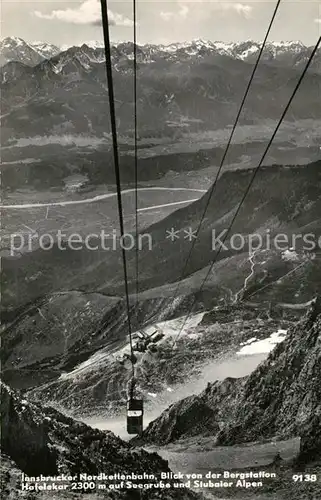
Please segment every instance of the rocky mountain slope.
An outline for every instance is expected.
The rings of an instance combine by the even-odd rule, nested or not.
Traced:
[[[107,474],[149,474],[154,476],[148,482],[158,484],[160,473],[169,471],[168,464],[156,454],[149,454],[142,450],[135,450],[128,444],[122,441],[110,432],[104,432],[93,429],[82,423],[75,421],[48,407],[41,407],[24,399],[1,382],[2,439],[1,444],[3,453],[12,460],[27,476],[57,476],[62,474],[74,476],[76,481],[80,474],[98,475],[103,472]],[[199,496],[187,490],[161,489],[132,490],[128,492],[124,487],[122,493],[117,491],[117,498],[126,498],[153,499],[158,498],[197,499]],[[120,484],[119,480],[106,479],[101,481],[107,488],[107,498],[114,498],[112,493],[108,497],[108,489],[110,484]],[[141,483],[145,481],[132,479],[131,483]],[[59,484],[67,483],[70,489],[70,481],[63,481]]]
[[[243,407],[238,407],[231,424],[226,426],[218,436],[218,442],[228,444],[263,437],[300,435],[307,425],[316,431],[321,412],[320,370],[321,354],[321,297],[319,296],[304,320],[291,330],[286,340],[274,349],[266,362],[259,366],[257,370],[251,374],[244,387],[243,400]],[[315,440],[320,439],[320,435],[315,434]]]
[[[290,329],[285,340],[277,346],[249,377],[241,379],[229,379],[211,384],[198,396],[192,396],[172,405],[157,419],[151,423],[142,435],[142,441],[157,443],[171,442],[189,436],[213,435],[214,444],[229,445],[262,440],[268,438],[288,438],[292,436],[303,436],[301,447],[301,460],[314,460],[320,458],[320,432],[321,396],[320,390],[321,332],[321,296],[314,301],[306,316],[295,326]]]
[[[302,464],[312,462],[321,462],[321,417],[319,412],[308,420],[303,428],[300,446],[300,452],[298,458],[298,464]]]

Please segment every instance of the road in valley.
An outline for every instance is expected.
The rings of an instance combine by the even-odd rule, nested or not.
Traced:
[[[40,234],[38,235],[51,234],[54,238],[59,229],[67,236],[73,233],[77,233],[84,237],[88,234],[99,234],[103,228],[107,234],[119,228],[119,220],[117,208],[117,192],[100,192],[92,193],[90,197],[82,198],[79,193],[66,194],[61,192],[56,199],[50,199],[53,193],[36,193],[27,191],[14,193],[14,197],[0,205],[1,214],[3,223],[1,230],[1,248],[7,248],[12,235],[23,235],[27,240],[30,235]],[[138,189],[138,204],[139,226],[140,231],[161,220],[177,209],[185,206],[197,200],[206,193],[205,189],[178,187],[143,187]],[[136,219],[135,214],[135,189],[126,189],[122,191],[123,212],[125,227],[127,233],[135,230]],[[32,244],[32,248],[37,248],[36,239]]]
[[[10,205],[4,204],[0,206],[0,208],[9,209],[22,209],[31,208],[54,207],[61,207],[71,205],[87,204],[92,203],[99,202],[103,200],[117,196],[117,193],[109,193],[105,194],[99,195],[93,197],[77,200],[66,200],[57,202],[39,203],[14,204]],[[207,191],[202,189],[182,188],[152,187],[147,187],[145,188],[139,188],[138,190],[139,192],[148,191],[183,191],[199,193],[199,197]],[[139,211],[143,211],[155,208],[159,208],[186,203],[189,203],[197,200],[199,198],[190,199],[174,202],[161,205],[146,207],[137,210]],[[127,189],[122,191],[122,194],[126,194],[128,193],[135,192],[135,189]]]

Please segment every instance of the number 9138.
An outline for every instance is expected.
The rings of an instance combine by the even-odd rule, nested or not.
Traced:
[[[315,474],[295,474],[297,475],[293,475],[292,478],[294,482],[316,482],[317,480],[317,475]]]

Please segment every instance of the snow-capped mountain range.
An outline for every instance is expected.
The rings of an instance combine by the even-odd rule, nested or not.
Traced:
[[[217,53],[244,60],[247,60],[250,56],[258,53],[261,46],[261,42],[257,42],[250,40],[242,42],[230,42],[214,41],[214,42],[207,40],[197,39],[190,42],[174,43],[167,45],[162,45],[158,47],[165,52],[174,53],[178,51],[185,51],[191,55],[195,55],[200,51],[208,50],[217,52]],[[298,53],[307,48],[301,41],[290,41],[288,42],[267,42],[265,51],[270,53],[272,55],[276,56],[283,52],[287,52]]]
[[[205,56],[216,54],[230,57],[247,62],[253,62],[259,53],[261,43],[250,40],[242,42],[225,42],[198,39],[190,41],[160,45],[151,44],[139,45],[139,62],[151,63],[160,57],[171,60]],[[71,47],[66,46],[60,47],[44,42],[27,42],[20,38],[14,37],[8,37],[0,42],[0,66],[10,61],[16,61],[33,67],[45,59],[49,59],[63,52],[68,51]],[[297,65],[306,58],[311,49],[299,41],[283,41],[279,42],[267,42],[263,55],[265,61]],[[103,59],[103,41],[88,41],[75,47],[86,46],[95,51],[101,63]],[[132,42],[121,42],[113,44],[120,53],[128,58],[132,59],[133,46]]]

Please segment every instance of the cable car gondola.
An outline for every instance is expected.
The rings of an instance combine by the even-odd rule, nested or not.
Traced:
[[[131,435],[133,434],[138,435],[142,434],[143,428],[143,399],[129,399],[127,402],[127,433]]]

